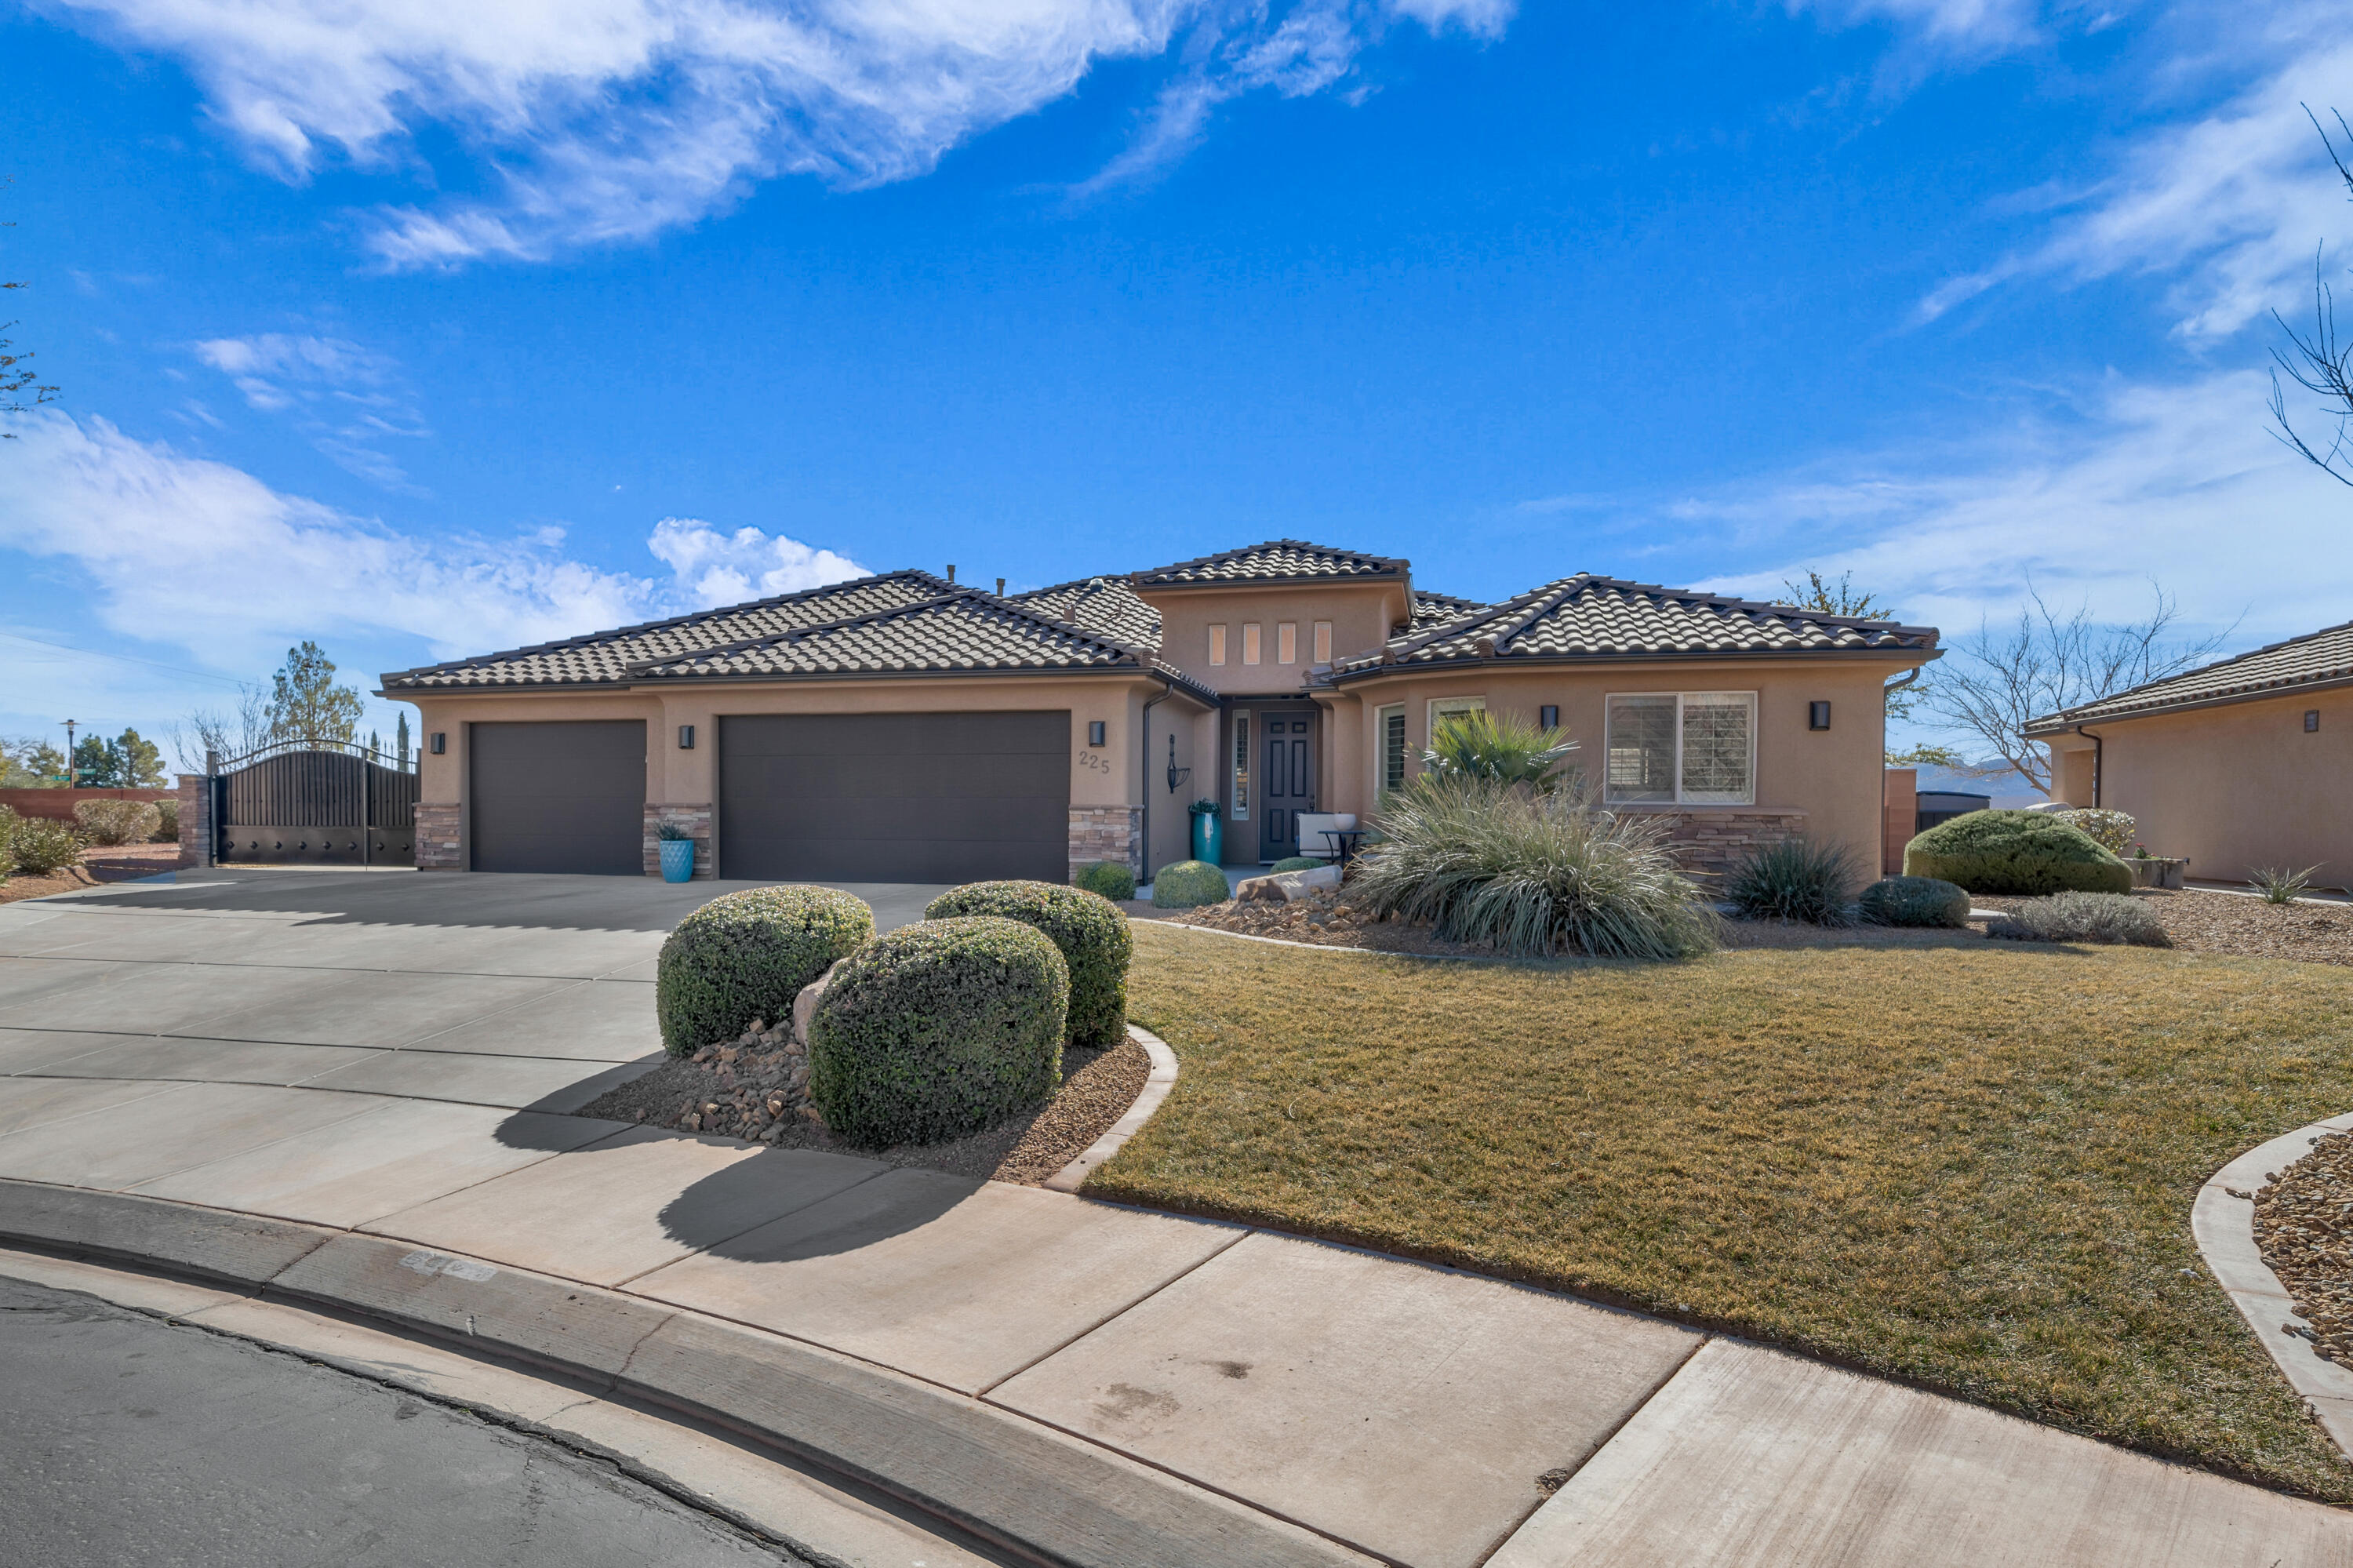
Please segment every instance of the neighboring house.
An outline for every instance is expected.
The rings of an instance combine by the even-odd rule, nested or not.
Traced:
[[[1188,802],[1206,796],[1221,803],[1228,862],[1255,864],[1296,852],[1300,812],[1364,812],[1416,769],[1434,722],[1481,706],[1563,725],[1580,745],[1571,758],[1620,810],[1665,817],[1694,864],[1719,867],[1747,844],[1801,832],[1877,854],[1886,680],[1936,657],[1936,631],[1578,574],[1492,607],[1415,588],[1408,563],[1286,539],[1134,573],[1003,596],[913,570],[385,676],[380,695],[417,704],[427,740],[416,829],[420,867],[649,873],[659,821],[685,822],[701,842],[698,874],[769,880],[948,882],[1009,875],[1060,880],[1086,860],[1124,861],[1141,874],[1188,855]]]
[[[2316,882],[2326,886],[2353,884],[2353,622],[2278,643],[2031,721],[2024,732],[2051,749],[2054,797],[2075,805],[2119,809],[2138,819],[2138,837],[2155,854],[2189,857],[2190,877],[2234,881],[2263,866],[2321,867]]]

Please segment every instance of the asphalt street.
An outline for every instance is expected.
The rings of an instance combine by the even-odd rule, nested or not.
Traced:
[[[0,1558],[43,1568],[316,1568],[384,1564],[387,1568],[764,1568],[804,1563],[585,1456],[321,1365],[68,1293],[0,1277]]]

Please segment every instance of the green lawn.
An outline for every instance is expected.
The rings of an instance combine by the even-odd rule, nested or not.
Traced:
[[[1173,1045],[1184,1069],[1168,1104],[1086,1187],[1090,1193],[1334,1237],[1616,1300],[1811,1351],[2095,1436],[2339,1502],[2353,1502],[2353,1473],[2291,1393],[2199,1257],[2189,1224],[2198,1186],[2232,1156],[2282,1131],[2353,1107],[2353,969],[2132,948],[2056,948],[1962,936],[1941,947],[1742,949],[1685,965],[1461,963],[1279,947],[1138,922],[1130,1013]]]

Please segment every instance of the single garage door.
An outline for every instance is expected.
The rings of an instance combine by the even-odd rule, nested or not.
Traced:
[[[785,881],[964,882],[1000,878],[1067,879],[1071,718],[1067,711],[730,716],[721,718],[720,848],[723,874],[730,878]]]
[[[643,721],[474,723],[470,730],[471,866],[475,871],[573,873],[637,875],[643,874],[643,808],[646,786],[646,727]]]

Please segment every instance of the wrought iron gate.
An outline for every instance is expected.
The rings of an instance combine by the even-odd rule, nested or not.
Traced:
[[[210,779],[216,863],[413,865],[417,775],[367,747],[342,743],[301,740],[277,743],[216,767]]]

